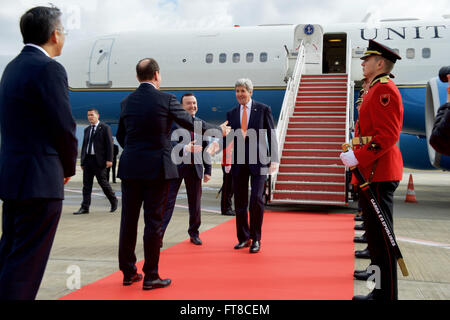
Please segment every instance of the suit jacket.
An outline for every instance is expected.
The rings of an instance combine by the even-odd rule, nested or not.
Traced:
[[[178,164],[179,173],[185,166],[193,164],[195,167],[196,172],[199,179],[203,179],[203,174],[207,175],[211,175],[212,169],[211,162],[211,158],[209,154],[205,150],[208,146],[210,142],[203,140],[202,143],[203,151],[200,153],[188,153],[184,154],[183,150],[184,146],[192,140],[190,138],[191,132],[187,131],[183,136],[179,136],[179,139],[175,140],[176,141],[172,140],[172,144],[175,148],[176,145],[183,146],[180,150],[178,156],[184,161],[180,164]],[[173,123],[171,132],[173,133],[176,130],[180,129],[185,130],[175,123]],[[194,121],[202,121],[198,118],[195,118]],[[192,160],[192,154],[194,158],[194,163]],[[195,144],[199,144],[198,140]]]
[[[21,53],[6,66],[0,84],[0,119],[1,133],[0,168],[0,198],[12,200],[23,200],[31,198],[43,198],[64,199],[63,187],[64,177],[74,176],[77,153],[77,140],[75,134],[76,125],[70,109],[67,76],[63,66],[37,49],[26,45]]]
[[[437,152],[445,155],[450,156],[450,103],[446,103],[439,108],[436,115],[434,124],[431,135],[429,141],[432,146]]]
[[[270,107],[254,100],[252,100],[250,116],[247,128],[247,136],[245,142],[245,163],[249,165],[250,170],[253,175],[267,174],[267,168],[271,162],[275,162],[279,163],[278,148],[278,144],[274,124],[273,116]],[[238,142],[240,137],[240,132],[235,132],[233,154],[234,164],[231,169],[233,175],[238,174],[240,169],[238,159],[243,157],[243,153]],[[228,124],[234,131],[241,129],[240,112],[240,104],[227,113]],[[252,128],[256,134],[256,146],[250,138],[251,134]],[[267,132],[267,136],[260,134],[260,129],[265,129]],[[256,152],[255,157],[252,162],[252,156],[250,153]],[[230,142],[228,138],[226,142]]]
[[[111,129],[106,123],[100,122],[93,136],[93,144],[97,165],[102,168],[106,168],[106,161],[113,162],[113,142]],[[85,164],[85,158],[87,150],[91,129],[91,125],[90,125],[84,129],[84,135],[83,142],[81,150],[81,165],[84,166]]]
[[[171,159],[172,146],[170,134],[173,121],[177,122],[183,128],[194,131],[194,121],[191,115],[187,113],[172,94],[158,90],[148,83],[142,83],[137,89],[121,102],[121,112],[118,129],[116,136],[117,140],[123,149],[118,168],[118,177],[122,179],[154,179],[161,175],[165,179],[171,179],[178,178],[178,172],[176,164]],[[219,127],[202,122],[202,133],[209,129],[214,129],[215,134],[222,134]]]

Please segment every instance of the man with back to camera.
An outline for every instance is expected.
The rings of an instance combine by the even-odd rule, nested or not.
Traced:
[[[140,60],[136,67],[137,78],[140,83],[139,87],[121,102],[121,113],[116,138],[123,150],[119,163],[118,176],[121,180],[122,194],[122,208],[119,247],[119,267],[123,274],[123,285],[130,285],[135,282],[142,280],[142,275],[137,272],[135,251],[139,214],[143,203],[145,225],[144,234],[144,250],[145,262],[143,267],[144,277],[143,289],[148,290],[165,287],[171,284],[171,279],[160,279],[158,268],[162,235],[162,221],[168,198],[170,179],[178,178],[177,166],[172,160],[171,128],[174,121],[182,127],[190,131],[194,131],[194,120],[190,114],[185,111],[172,94],[160,91],[161,77],[159,66],[155,59],[147,58]],[[224,136],[230,132],[230,128],[226,126],[226,122],[219,127],[202,122],[202,134],[207,130],[212,129],[209,133]]]
[[[364,98],[360,108],[358,125],[355,131],[357,137],[361,143],[353,143],[353,149],[340,155],[343,163],[348,167],[358,166],[364,177],[369,183],[380,205],[386,213],[393,227],[393,207],[394,193],[402,178],[403,166],[402,156],[397,145],[400,135],[403,119],[403,107],[400,92],[389,76],[395,64],[401,57],[391,49],[371,39],[368,48],[362,59],[363,72],[371,86]],[[365,226],[372,265],[380,268],[380,283],[366,296],[355,296],[353,300],[398,300],[396,260],[392,250],[382,232],[382,228],[374,214],[370,210],[370,205],[365,197],[361,197],[360,202],[365,218]]]
[[[204,140],[201,144],[196,141],[195,133],[192,131],[188,133],[191,138],[188,143],[184,145],[181,156],[183,159],[182,163],[177,166],[179,178],[170,180],[169,193],[167,205],[164,215],[163,220],[162,234],[164,235],[173,213],[178,192],[182,182],[184,180],[188,199],[189,217],[189,227],[188,232],[191,243],[198,245],[202,245],[202,241],[199,236],[199,228],[201,224],[201,207],[202,185],[202,180],[203,176],[206,184],[211,178],[211,174],[212,168],[210,155],[205,152],[201,158],[203,149],[207,147],[208,142]],[[181,103],[184,109],[193,117],[195,121],[202,121],[194,115],[198,112],[197,100],[193,93],[185,93],[181,99]],[[172,128],[172,133],[176,130],[184,130],[175,123]],[[175,144],[182,143],[182,142],[176,140]]]
[[[440,77],[441,81],[449,83],[447,90],[447,103],[440,106],[436,114],[435,120],[430,138],[430,143],[437,152],[445,155],[450,156],[450,73],[450,66],[441,68],[440,73]]]
[[[81,151],[81,167],[83,171],[83,200],[80,209],[73,213],[76,215],[89,213],[89,209],[91,202],[91,196],[94,176],[95,176],[101,188],[111,204],[110,212],[115,212],[118,205],[118,200],[108,181],[107,174],[107,168],[111,167],[113,163],[113,143],[111,129],[107,124],[99,121],[100,116],[97,109],[92,108],[88,110],[87,117],[90,124],[84,131],[84,136]]]
[[[64,29],[61,23],[61,11],[55,7],[36,7],[27,11],[20,19],[20,27],[25,46],[19,55],[8,64],[4,71],[0,85],[0,119],[1,133],[0,168],[0,197],[3,201],[2,237],[0,243],[0,300],[30,300],[35,299],[43,276],[55,235],[61,213],[64,196],[64,186],[75,173],[77,151],[76,126],[70,109],[67,76],[64,67],[52,58],[60,55],[65,41]]]

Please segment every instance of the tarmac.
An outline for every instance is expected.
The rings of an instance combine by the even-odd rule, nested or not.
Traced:
[[[407,278],[402,276],[398,267],[399,300],[450,300],[450,173],[439,171],[418,171],[405,168],[403,179],[395,194],[394,205],[394,222],[396,236],[410,274]],[[89,215],[72,215],[79,209],[82,198],[82,172],[78,165],[76,174],[65,187],[65,198],[61,218],[44,277],[37,296],[37,300],[55,300],[85,285],[118,271],[118,249],[121,203],[115,213],[109,213],[110,204],[95,181]],[[220,215],[220,199],[215,198],[222,182],[222,174],[220,166],[214,165],[211,181],[203,185],[201,233],[234,217]],[[188,217],[186,192],[182,183],[173,216],[166,232],[163,244],[163,250],[187,239]],[[356,214],[357,203],[350,203],[348,207],[295,206],[267,206],[266,210],[292,210],[298,212],[323,212],[349,214]],[[410,172],[413,176],[417,203],[406,203],[405,198]],[[138,261],[143,260],[143,218],[141,214],[136,252]],[[354,294],[367,294],[370,290],[366,281],[354,280]],[[364,269],[369,265],[369,259],[355,259],[355,269]],[[120,199],[120,178],[116,183],[111,184]],[[236,234],[230,234],[230,251],[236,242]],[[355,250],[365,249],[365,244],[355,244]],[[161,277],[171,277],[161,269]],[[362,235],[361,231],[355,231],[355,235]]]

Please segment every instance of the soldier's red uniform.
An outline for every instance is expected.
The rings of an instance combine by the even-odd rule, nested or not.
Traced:
[[[366,179],[373,182],[384,181],[398,181],[402,180],[403,166],[403,160],[399,149],[397,145],[402,127],[403,119],[403,108],[402,99],[399,91],[393,82],[387,75],[379,75],[372,83],[368,93],[364,96],[359,113],[359,130],[355,130],[355,136],[372,137],[369,143],[364,144],[360,147],[354,145],[354,153],[359,163],[358,167]],[[371,177],[372,170],[374,175]]]

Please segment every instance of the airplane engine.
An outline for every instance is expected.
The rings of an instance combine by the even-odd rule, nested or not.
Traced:
[[[436,114],[440,106],[447,102],[447,90],[448,84],[440,81],[438,77],[428,80],[426,94],[425,117],[426,137],[426,141],[430,163],[436,168],[444,170],[450,170],[450,156],[446,156],[439,153],[435,151],[433,147],[429,144],[429,140],[433,127]]]

